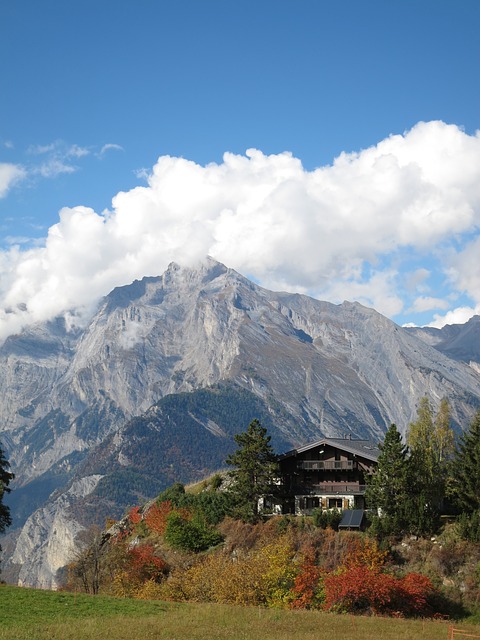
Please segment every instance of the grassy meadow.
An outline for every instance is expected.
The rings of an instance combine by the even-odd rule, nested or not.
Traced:
[[[155,639],[176,640],[243,640],[351,640],[371,640],[377,638],[388,640],[436,640],[448,637],[449,622],[426,620],[409,620],[329,614],[316,611],[293,611],[220,605],[133,600],[19,588],[2,585],[0,589],[0,640],[103,640],[108,637],[117,640]],[[460,627],[480,636],[480,625],[456,623],[455,627]]]

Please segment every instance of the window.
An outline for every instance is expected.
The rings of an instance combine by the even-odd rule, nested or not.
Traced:
[[[328,503],[328,508],[331,509],[335,508],[340,509],[342,509],[342,499],[340,498],[329,498]]]

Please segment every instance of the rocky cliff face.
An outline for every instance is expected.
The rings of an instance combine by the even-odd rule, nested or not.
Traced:
[[[59,585],[57,571],[74,560],[77,547],[76,535],[85,528],[83,524],[79,523],[74,516],[71,509],[77,500],[91,494],[102,476],[89,476],[74,482],[68,490],[53,498],[43,507],[34,512],[27,520],[18,537],[14,552],[8,563],[10,572],[16,572],[19,586],[34,586],[39,588],[56,589]]]
[[[150,407],[170,394],[189,393],[223,382],[251,393],[275,419],[279,441],[298,446],[322,435],[337,436],[344,434],[381,439],[387,426],[394,421],[404,431],[415,415],[418,398],[427,393],[435,406],[443,396],[449,397],[456,426],[466,426],[475,409],[480,406],[480,375],[476,370],[357,303],[334,305],[303,296],[266,291],[212,259],[193,270],[172,264],[162,277],[146,278],[115,290],[103,300],[86,330],[69,331],[62,320],[38,326],[7,340],[0,350],[1,438],[17,477],[17,496],[24,496],[30,490],[33,508],[52,509],[49,493],[87,475],[104,473],[91,462],[92,450],[100,460],[107,446],[120,452],[116,459],[120,466],[129,467],[122,440],[127,432],[123,427],[135,416],[147,415]],[[30,518],[19,537],[14,557],[25,566],[21,579],[26,584],[47,584],[58,563],[48,560],[45,543],[56,525],[46,511],[30,515],[24,499],[21,511],[12,492],[12,505]],[[232,437],[208,415],[208,409],[196,409],[192,417],[218,439]],[[36,562],[34,550],[24,554],[41,521],[50,523],[35,545],[43,560]],[[164,439],[170,415],[160,411],[162,426],[154,432]],[[177,420],[172,428],[180,432],[183,423]]]

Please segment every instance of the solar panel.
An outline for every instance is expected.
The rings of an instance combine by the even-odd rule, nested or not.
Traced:
[[[339,525],[339,528],[359,528],[361,527],[364,515],[364,510],[354,509],[352,510],[345,510],[343,513],[342,519]]]

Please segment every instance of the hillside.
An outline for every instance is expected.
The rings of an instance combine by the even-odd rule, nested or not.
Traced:
[[[218,468],[233,445],[233,435],[244,429],[252,417],[259,417],[269,429],[278,452],[316,440],[323,435],[363,437],[380,440],[392,420],[403,432],[415,415],[418,399],[427,394],[435,407],[444,395],[449,399],[455,429],[464,429],[480,402],[480,373],[463,362],[456,361],[374,311],[355,303],[331,304],[300,295],[267,291],[227,267],[209,259],[194,269],[172,264],[162,276],[146,278],[116,289],[103,299],[87,326],[75,326],[75,315],[33,327],[7,339],[0,349],[1,438],[17,478],[11,497],[14,526],[3,546],[7,552],[4,576],[25,585],[55,586],[57,573],[74,551],[76,534],[86,526],[107,516],[117,517],[128,503],[153,496],[175,478],[186,483]]]

